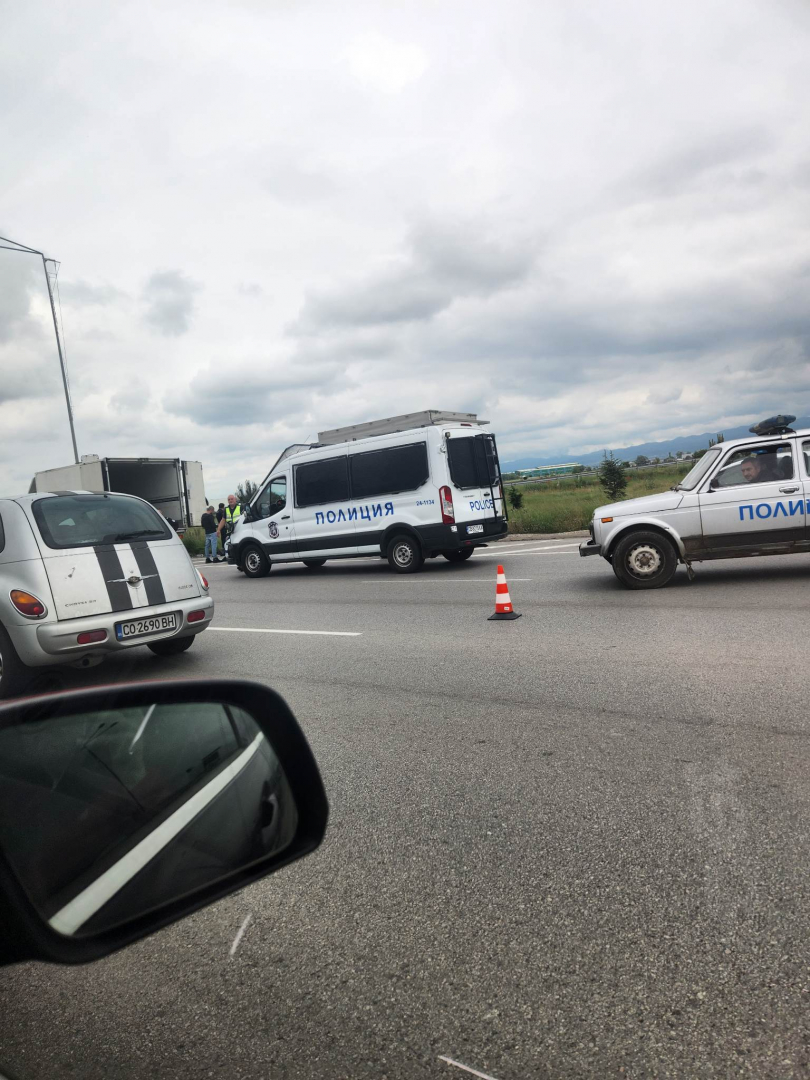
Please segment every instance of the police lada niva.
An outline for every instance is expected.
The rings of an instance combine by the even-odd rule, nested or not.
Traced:
[[[789,426],[796,417],[780,415],[749,428],[754,437],[719,443],[708,450],[682,480],[669,491],[601,506],[595,510],[588,540],[579,545],[581,556],[600,555],[610,562],[618,579],[629,589],[659,588],[669,583],[681,561],[691,574],[691,563],[708,560],[809,551],[808,514],[810,507],[810,431],[795,431]]]
[[[143,644],[161,657],[184,652],[196,635],[210,624],[214,606],[207,583],[193,565],[182,542],[166,520],[148,502],[126,494],[61,491],[0,499],[0,699],[20,692],[33,677],[33,669],[66,664],[89,667],[111,653]]]

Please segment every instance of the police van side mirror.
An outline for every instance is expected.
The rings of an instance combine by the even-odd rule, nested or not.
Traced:
[[[313,851],[322,842],[329,809],[315,759],[291,711],[278,695],[264,686],[239,680],[186,680],[104,688],[25,699],[0,707],[0,964],[32,959],[74,964],[104,957]]]
[[[719,476],[715,476],[710,482],[708,491],[716,491],[720,489]]]

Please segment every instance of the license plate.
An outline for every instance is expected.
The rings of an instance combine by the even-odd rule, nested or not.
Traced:
[[[467,526],[467,533],[469,534],[484,533],[484,525],[482,524],[473,525]]]
[[[117,639],[121,641],[144,637],[177,629],[178,623],[178,614],[174,612],[168,614],[143,618],[114,624]]]

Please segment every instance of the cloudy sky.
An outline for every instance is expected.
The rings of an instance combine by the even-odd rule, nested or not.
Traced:
[[[222,498],[240,478],[260,479],[284,445],[313,438],[318,430],[426,407],[476,411],[495,423],[503,458],[577,452],[729,426],[780,411],[810,413],[810,63],[810,7],[794,0],[600,0],[372,0],[282,0],[46,3],[0,0],[0,233],[61,259],[60,296],[80,454],[178,456],[203,460],[210,497]],[[42,266],[35,257],[0,251],[0,491],[26,490],[34,470],[71,461],[71,452]]]

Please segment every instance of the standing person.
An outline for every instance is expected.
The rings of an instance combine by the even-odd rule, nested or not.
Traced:
[[[235,496],[232,494],[228,496],[228,504],[224,511],[224,515],[219,524],[219,531],[222,538],[223,546],[223,550],[225,550],[227,542],[234,529],[237,519],[242,515],[242,509]]]
[[[205,531],[205,559],[206,563],[217,561],[217,552],[218,528],[213,505],[209,505],[206,511],[201,517],[201,524]]]
[[[216,518],[218,526],[217,536],[222,540],[223,555],[224,553],[224,535],[222,535],[222,529],[221,524],[224,520],[225,512],[225,504],[221,501],[216,512]]]

